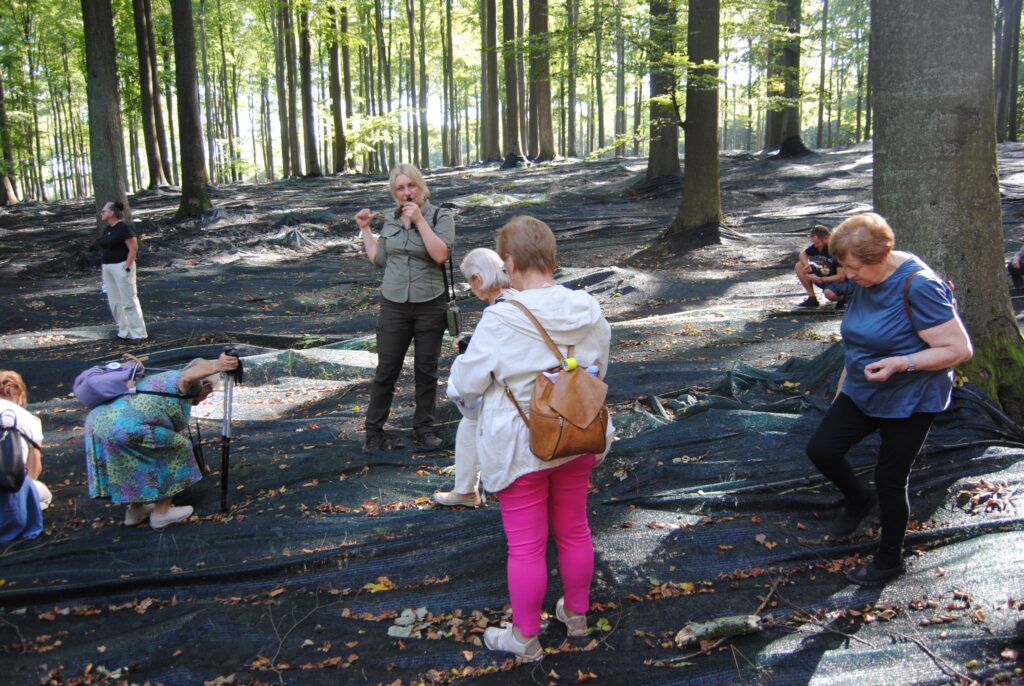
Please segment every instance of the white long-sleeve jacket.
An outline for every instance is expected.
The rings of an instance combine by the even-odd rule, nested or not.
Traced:
[[[477,447],[480,471],[484,487],[491,493],[501,491],[522,475],[559,466],[575,457],[563,458],[546,462],[539,459],[530,451],[528,430],[505,391],[506,384],[527,413],[537,373],[557,366],[559,361],[526,315],[508,302],[488,306],[475,330],[468,350],[453,363],[449,382],[465,402],[483,398],[478,423]],[[583,291],[573,291],[560,285],[522,291],[513,298],[530,309],[565,355],[569,345],[575,345],[574,356],[581,367],[596,365],[602,378],[607,370],[610,341],[610,328],[594,298]],[[609,421],[609,446],[613,428]]]

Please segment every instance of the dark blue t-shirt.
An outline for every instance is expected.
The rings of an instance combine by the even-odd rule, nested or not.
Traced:
[[[831,276],[835,274],[838,268],[838,262],[834,257],[830,256],[827,245],[821,250],[815,247],[813,243],[805,248],[803,252],[807,257],[809,263],[813,268],[815,273],[819,276]]]
[[[129,252],[126,242],[129,238],[136,237],[136,231],[127,223],[122,221],[112,226],[108,225],[104,227],[99,240],[102,264],[116,264],[127,260]]]
[[[956,316],[953,295],[948,286],[916,256],[911,255],[887,279],[871,287],[854,286],[841,326],[841,334],[846,347],[846,376],[842,392],[849,396],[861,411],[872,417],[891,418],[907,417],[916,412],[940,412],[948,407],[953,383],[952,369],[896,373],[884,382],[868,381],[864,375],[864,368],[870,363],[886,357],[909,355],[929,347],[916,333],[948,322]],[[908,319],[904,304],[904,287],[907,277],[921,270],[925,275],[911,278],[909,293],[913,322]]]

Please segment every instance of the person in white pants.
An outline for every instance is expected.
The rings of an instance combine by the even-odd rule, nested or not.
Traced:
[[[118,329],[117,334],[118,338],[136,343],[145,340],[148,336],[137,291],[137,278],[136,259],[138,251],[138,240],[134,229],[125,220],[125,205],[118,201],[113,201],[105,204],[101,210],[101,219],[107,224],[99,239],[102,265],[102,279],[107,291],[108,303]]]
[[[452,491],[436,491],[432,498],[437,505],[477,507],[482,503],[479,488],[480,477],[477,462],[477,423],[480,401],[476,400],[471,403],[462,402],[453,386],[449,382],[446,395],[457,405],[463,416],[457,428],[455,444],[455,483]],[[504,263],[495,251],[485,248],[478,248],[469,252],[460,264],[460,270],[468,281],[471,289],[477,298],[492,305],[516,294],[504,270]],[[467,335],[456,338],[454,344],[461,354],[467,348],[471,337]]]

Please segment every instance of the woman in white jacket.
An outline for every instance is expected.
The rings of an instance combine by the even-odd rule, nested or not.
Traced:
[[[586,619],[594,556],[586,504],[590,473],[599,456],[585,454],[544,462],[530,452],[528,429],[504,389],[509,388],[521,406],[528,407],[538,372],[558,367],[559,361],[526,315],[508,301],[487,307],[474,333],[471,347],[453,363],[450,383],[465,402],[482,398],[477,435],[478,460],[484,487],[498,497],[508,544],[508,583],[514,623],[502,629],[488,627],[484,637],[486,646],[536,661],[544,655],[538,640],[541,609],[546,592],[547,571],[545,559],[549,527],[557,543],[564,595],[556,604],[554,616],[567,626],[570,637],[587,635]],[[560,348],[575,346],[574,355],[581,367],[595,365],[603,378],[607,368],[611,329],[591,295],[554,284],[556,241],[548,225],[529,216],[516,216],[497,232],[497,248],[513,286],[521,292],[513,298],[530,309]]]

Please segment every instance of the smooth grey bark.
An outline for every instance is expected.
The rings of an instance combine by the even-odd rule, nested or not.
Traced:
[[[298,82],[293,28],[291,7],[294,0],[285,0],[282,4],[282,24],[280,28],[282,38],[284,42],[284,50],[288,112],[287,123],[289,147],[290,169],[292,177],[299,177],[303,174],[301,162],[302,155],[298,130]]]
[[[100,209],[109,201],[121,201],[128,208],[126,176],[126,166],[118,78],[116,65],[113,15],[110,0],[81,0],[85,42],[90,151],[90,157],[98,234],[103,225],[99,218]]]
[[[151,51],[149,43],[150,35],[148,24],[150,18],[146,14],[145,0],[133,0],[132,4],[133,18],[139,74],[139,85],[141,100],[141,117],[142,131],[147,161],[147,169],[149,177],[148,188],[152,189],[168,183],[164,170],[163,160],[157,141],[156,116],[153,105],[159,106],[159,95],[158,84],[153,81],[153,66],[150,61]]]
[[[302,96],[303,124],[306,175],[313,177],[321,176],[322,173],[318,157],[313,100],[313,88],[311,70],[311,46],[309,38],[309,11],[305,8],[299,11],[300,71]]]
[[[614,133],[616,141],[615,153],[618,157],[625,155],[625,143],[623,139],[626,131],[625,73],[625,45],[623,29],[622,6],[622,0],[618,0],[616,4],[616,108],[614,120]]]
[[[667,235],[675,235],[704,228],[712,229],[702,233],[701,240],[717,240],[721,213],[718,136],[717,128],[719,107],[718,94],[718,74],[720,10],[719,0],[689,0],[687,54],[690,65],[687,77],[685,128],[685,170],[680,207]]]
[[[499,121],[500,115],[499,100],[496,32],[497,28],[496,9],[496,0],[482,0],[482,4],[486,9],[486,25],[484,29],[485,52],[484,57],[486,64],[486,97],[483,116],[487,123],[483,143],[483,161],[499,160],[501,156],[499,138]]]
[[[520,144],[519,119],[519,103],[516,44],[515,9],[515,0],[502,0],[503,19],[502,23],[503,33],[502,57],[505,81],[505,94],[503,128],[503,148],[505,157],[511,156],[518,157],[522,155]]]
[[[645,179],[649,181],[661,177],[681,173],[678,150],[679,118],[673,100],[676,76],[668,56],[674,53],[677,15],[677,0],[650,0],[650,31],[649,35],[650,73],[650,96],[648,101],[649,115],[650,141]]]
[[[531,111],[537,122],[538,145],[535,158],[538,162],[554,160],[555,155],[551,99],[550,67],[549,62],[548,5],[547,0],[531,0],[529,15],[530,57],[530,79],[533,86],[534,99]]]
[[[288,114],[288,103],[285,70],[284,36],[282,28],[284,21],[284,7],[279,7],[274,11],[270,13],[271,27],[275,48],[275,87],[277,102],[278,121],[281,140],[282,172],[283,178],[291,177],[291,148],[289,139]]]
[[[340,58],[339,29],[336,11],[332,6],[330,10],[331,18],[330,64],[330,85],[331,107],[334,130],[333,153],[333,173],[342,173],[346,170],[348,153],[343,112],[341,73]]]
[[[816,141],[816,147],[821,149],[823,142],[823,122],[824,106],[826,98],[825,84],[826,64],[826,55],[829,0],[823,0],[820,48],[818,102],[817,130]],[[859,129],[859,118],[857,125]]]
[[[426,5],[425,0],[420,0],[419,13],[419,40],[420,48],[418,52],[419,64],[419,87],[418,94],[419,100],[418,107],[419,113],[421,169],[426,169],[430,167],[429,143],[429,133],[427,115],[428,95],[427,90],[428,86],[426,70],[426,52],[427,48],[426,37]]]
[[[0,68],[0,151],[2,158],[0,169],[0,206],[8,206],[18,201],[12,178],[15,170],[9,125],[6,108],[6,100],[4,86],[3,70]]]
[[[996,90],[996,131],[998,141],[1014,140],[1017,136],[1010,136],[1010,122],[1015,121],[1017,112],[1015,92],[1016,78],[1016,69],[1019,62],[1019,46],[1022,0],[1000,0],[1000,30],[996,37],[996,63],[995,68]]]
[[[197,78],[195,36],[191,0],[170,0],[175,54],[175,80],[178,98],[177,103],[182,174],[181,189],[181,199],[177,214],[180,218],[197,216],[211,205],[207,189],[208,179],[203,149],[203,134],[199,111],[199,102]],[[83,4],[91,1],[83,0]]]
[[[773,55],[768,69],[769,93],[769,106],[765,120],[765,148],[778,148],[793,136],[800,138],[800,80],[799,73],[800,51],[801,0],[780,0],[772,19],[787,35],[772,46]]]
[[[567,145],[566,154],[569,158],[578,156],[576,135],[577,123],[576,111],[577,105],[577,91],[578,27],[579,0],[567,0],[567,25],[566,29],[568,33],[567,78],[567,88],[568,92],[567,101]]]

